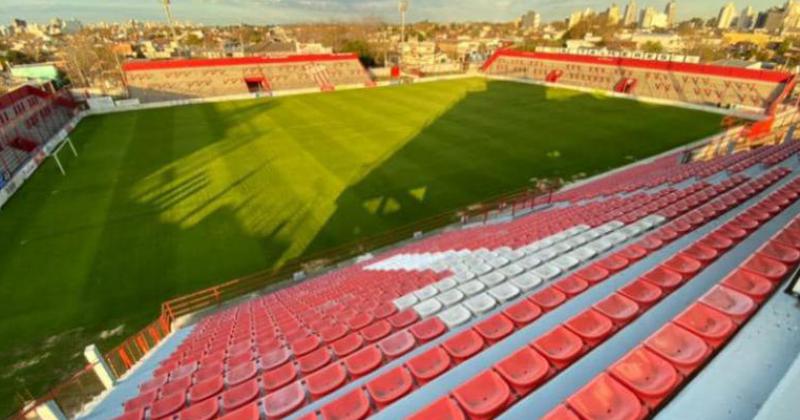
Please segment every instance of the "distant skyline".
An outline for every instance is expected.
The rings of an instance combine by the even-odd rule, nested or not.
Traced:
[[[376,16],[390,22],[398,21],[397,0],[171,0],[176,20],[207,24],[234,24],[241,23],[262,24],[355,19],[368,16]],[[457,2],[441,0],[411,0],[409,20],[456,21],[511,21],[530,9],[541,13],[543,22],[566,18],[571,11],[590,7],[596,11],[604,11],[612,2],[604,0],[462,0]],[[13,17],[36,22],[45,22],[56,16],[66,19],[76,18],[84,22],[121,22],[131,19],[153,21],[165,21],[160,0],[0,0],[0,25],[8,25]],[[708,18],[715,16],[726,1],[716,0],[678,0],[678,20],[697,16]],[[748,2],[734,2],[738,11],[750,4],[757,11],[784,4],[786,1],[764,0],[753,0]],[[669,0],[648,1],[638,0],[639,9],[650,5],[662,11]],[[623,9],[628,0],[615,2]]]

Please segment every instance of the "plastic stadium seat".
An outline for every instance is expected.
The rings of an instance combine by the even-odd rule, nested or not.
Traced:
[[[259,420],[261,417],[261,410],[258,402],[253,402],[225,415],[219,418],[222,420]]]
[[[366,384],[366,388],[375,403],[379,409],[385,407],[409,393],[414,385],[412,376],[405,367],[400,366],[381,375]]]
[[[646,310],[661,299],[664,293],[659,287],[642,279],[638,279],[619,289],[618,293],[636,302],[642,309]]]
[[[741,241],[743,239],[748,235],[747,231],[729,222],[721,227],[714,232],[730,239],[735,242]]]
[[[224,370],[225,368],[223,362],[216,362],[206,365],[205,364],[195,373],[194,378],[194,382],[198,383],[214,377],[223,376]]]
[[[381,365],[383,360],[383,356],[379,349],[374,345],[370,345],[348,356],[344,360],[345,366],[352,377],[357,378],[365,375],[371,372]]]
[[[481,335],[471,329],[467,329],[445,341],[442,345],[457,364],[468,359],[479,352],[484,348],[485,342]]]
[[[224,386],[224,377],[220,375],[198,383],[191,387],[189,391],[189,401],[194,404],[195,403],[216,395],[222,391]]]
[[[532,302],[536,304],[545,311],[551,310],[559,306],[566,301],[567,297],[564,293],[553,287],[548,287],[529,297]]]
[[[366,341],[370,342],[374,342],[379,340],[385,337],[390,334],[392,330],[392,326],[388,322],[384,320],[374,322],[360,330],[360,332]]]
[[[347,370],[339,363],[333,363],[305,377],[306,386],[312,399],[318,399],[332,392],[342,386],[347,380]]]
[[[407,331],[404,330],[396,333],[384,339],[378,343],[378,346],[386,357],[390,359],[396,358],[406,353],[414,347],[416,343],[413,335]]]
[[[699,243],[705,246],[715,249],[719,251],[725,251],[729,249],[734,245],[733,241],[729,238],[720,234],[716,233],[711,233],[699,241]]]
[[[677,221],[670,225],[671,226],[663,227],[653,233],[653,237],[654,236],[666,243],[671,242],[682,234],[691,230],[691,225],[684,222]]]
[[[180,420],[210,420],[216,418],[220,409],[218,399],[208,399],[200,403],[194,404],[189,407],[184,409],[177,415]]]
[[[680,314],[675,318],[674,322],[684,328],[705,340],[711,346],[717,348],[735,333],[737,326],[731,318],[703,304],[695,303]]]
[[[255,362],[248,362],[248,363],[240,365],[228,371],[226,378],[227,385],[234,386],[241,383],[251,379],[258,373],[258,367]]]
[[[721,284],[727,287],[745,294],[760,303],[768,296],[773,289],[775,285],[766,278],[754,273],[740,269],[735,271],[724,279]]]
[[[486,370],[453,390],[453,396],[468,415],[474,419],[489,419],[494,417],[506,408],[512,397],[511,391],[508,384],[493,370]]]
[[[760,220],[757,220],[747,216],[742,215],[733,219],[731,223],[736,226],[746,231],[751,232],[756,230],[761,224]]]
[[[681,373],[688,374],[697,369],[706,359],[710,353],[710,348],[701,338],[674,324],[669,323],[647,339],[645,343],[648,349],[653,351],[664,358],[675,366]]]
[[[330,363],[332,359],[331,354],[325,346],[296,359],[300,370],[302,373],[307,374],[316,371]]]
[[[275,368],[283,364],[289,360],[292,354],[285,348],[281,348],[268,353],[266,353],[261,355],[259,360],[260,360],[261,367],[265,370],[270,370]]]
[[[299,357],[309,353],[317,349],[321,345],[321,340],[316,336],[312,335],[292,341],[290,346],[295,356]]]
[[[648,254],[648,250],[640,245],[633,244],[626,247],[616,254],[627,259],[632,262],[633,261],[637,261],[643,258]]]
[[[636,317],[640,311],[638,304],[634,301],[618,293],[614,293],[593,305],[594,309],[595,309],[612,320],[617,325],[622,325],[626,324]]]
[[[226,411],[234,410],[254,400],[259,396],[260,390],[258,379],[253,379],[251,380],[230,388],[223,393],[222,396],[223,406]]]
[[[643,275],[642,279],[651,283],[668,293],[672,291],[682,283],[683,279],[681,275],[675,272],[662,267],[656,267],[656,268]]]
[[[514,323],[501,313],[499,313],[488,318],[478,323],[474,328],[490,345],[503,339],[514,331]]]
[[[540,420],[581,420],[566,404],[561,404],[540,418]]]
[[[146,393],[150,391],[157,390],[167,382],[168,376],[163,374],[162,376],[156,377],[145,382],[140,385],[139,388],[140,393]]]
[[[796,249],[800,249],[800,233],[789,229],[785,229],[774,237],[775,240],[788,246],[790,246]]]
[[[541,308],[527,300],[520,300],[520,301],[506,308],[502,313],[518,326],[523,326],[532,322],[542,314]]]
[[[551,369],[548,360],[531,348],[526,346],[519,350],[494,365],[494,369],[508,382],[517,394],[524,395],[531,391],[542,383],[544,379],[549,376]]]
[[[178,392],[185,393],[192,384],[192,377],[188,375],[179,378],[164,385],[161,389],[161,398]]]
[[[320,337],[325,343],[331,343],[345,336],[349,331],[345,325],[341,324],[337,324],[337,325],[326,328],[319,331]]]
[[[581,293],[587,289],[589,285],[589,283],[576,275],[572,275],[565,278],[554,283],[553,286],[563,293],[569,298],[573,297]]]
[[[351,330],[358,330],[370,324],[375,318],[370,314],[364,313],[358,313],[347,321],[348,325]]]
[[[434,347],[419,355],[407,361],[406,365],[411,373],[419,384],[422,385],[437,377],[449,369],[451,365],[451,359],[447,352],[442,347]]]
[[[433,419],[440,420],[465,420],[466,418],[465,414],[456,402],[448,396],[440,399],[429,405],[408,418],[407,420],[429,420]]]
[[[667,361],[642,347],[638,347],[629,353],[609,368],[609,374],[632,390],[651,408],[658,406],[677,386],[680,382],[681,378],[673,366]]]
[[[125,411],[133,411],[142,408],[151,406],[155,401],[158,394],[157,390],[153,390],[148,392],[141,394],[125,402],[123,406]]]
[[[145,420],[145,408],[141,407],[124,413],[121,415],[114,418],[114,420]]]
[[[786,265],[778,261],[759,254],[756,254],[747,260],[742,267],[744,269],[769,279],[774,282],[782,280],[789,270]]]
[[[650,251],[654,251],[661,248],[665,243],[657,237],[653,235],[649,235],[640,241],[635,244],[640,246]]]
[[[732,318],[735,322],[740,323],[747,319],[757,308],[757,304],[750,298],[744,294],[722,286],[716,286],[700,298],[700,302],[713,308]]]
[[[641,403],[634,393],[607,374],[602,373],[567,399],[567,405],[584,419],[601,420],[636,420],[644,418],[647,414],[647,410]]]
[[[336,400],[323,406],[321,410],[322,418],[329,420],[360,420],[366,418],[370,412],[370,403],[368,397],[362,389],[355,389]]]
[[[776,241],[770,241],[759,249],[758,252],[763,255],[781,262],[785,264],[792,265],[800,261],[800,251],[792,247],[781,244]]]
[[[388,318],[388,321],[396,328],[404,328],[413,324],[419,320],[419,316],[417,312],[411,308],[408,308],[393,315]]]
[[[185,393],[177,392],[162,398],[152,404],[149,415],[151,419],[155,420],[158,419],[166,418],[175,414],[186,406],[186,397]]]
[[[337,357],[341,358],[353,353],[364,345],[365,339],[358,333],[352,333],[332,343],[331,348]]]
[[[288,362],[281,366],[265,373],[262,376],[262,382],[265,388],[268,392],[276,390],[295,380],[297,376],[297,370],[293,362]]]
[[[599,260],[598,264],[612,273],[615,273],[626,268],[630,264],[629,260],[621,256],[617,255],[612,255],[600,261]]]
[[[591,347],[594,347],[606,339],[612,333],[614,326],[613,322],[605,316],[592,309],[588,309],[575,316],[566,322],[565,326],[570,330],[582,338],[585,343]]]
[[[262,400],[262,404],[268,418],[284,417],[303,406],[305,403],[306,397],[305,390],[299,380],[291,384],[280,389],[272,393],[267,394]]]
[[[599,283],[609,277],[610,274],[608,270],[597,264],[594,264],[587,267],[577,271],[575,274],[582,279],[591,284]]]
[[[570,331],[563,326],[559,326],[532,342],[533,347],[549,359],[559,371],[570,364],[582,354],[584,345],[579,336]]]
[[[396,306],[390,302],[385,302],[378,306],[373,313],[376,319],[382,319],[390,316],[394,314],[398,311]]]
[[[663,263],[663,266],[683,276],[684,279],[688,279],[702,269],[703,263],[683,253],[680,253]]]
[[[252,351],[248,350],[239,354],[228,358],[226,365],[229,370],[248,363],[253,362],[254,358]]]
[[[191,364],[184,365],[177,368],[170,373],[170,382],[174,382],[182,378],[188,377],[192,375],[196,371],[198,367],[198,363],[189,363]]]
[[[701,244],[700,243],[696,243],[683,251],[684,254],[704,264],[708,264],[714,260],[719,256],[719,252],[715,249]]]
[[[414,335],[419,342],[424,343],[437,337],[444,333],[447,329],[446,325],[437,317],[432,317],[415,324],[409,328],[410,332]]]

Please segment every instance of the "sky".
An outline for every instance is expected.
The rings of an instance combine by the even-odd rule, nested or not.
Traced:
[[[334,20],[350,20],[374,15],[390,22],[398,21],[397,0],[171,0],[176,20],[207,24],[236,24],[240,23],[263,24]],[[409,20],[458,21],[508,21],[518,17],[528,10],[538,11],[545,22],[567,17],[572,10],[590,7],[597,11],[603,11],[614,1],[623,6],[628,0],[410,0]],[[160,0],[0,0],[0,24],[8,24],[12,18],[20,18],[35,22],[45,22],[54,17],[75,18],[84,22],[140,20],[165,20]],[[679,19],[697,16],[707,18],[716,15],[726,0],[677,0]],[[783,0],[750,0],[738,2],[737,7],[753,6],[757,11],[781,4]],[[662,11],[668,0],[637,0],[639,7],[651,6]]]

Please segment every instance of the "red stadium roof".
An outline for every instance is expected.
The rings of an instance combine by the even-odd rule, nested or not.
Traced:
[[[488,69],[491,64],[501,56],[579,63],[608,66],[635,68],[684,73],[698,74],[710,76],[736,78],[778,83],[787,82],[792,75],[787,72],[760,70],[745,69],[715,65],[649,60],[581,55],[557,53],[526,52],[508,49],[497,51],[484,65],[483,70]]]
[[[127,72],[134,71],[161,70],[186,68],[209,67],[264,64],[269,64],[292,63],[314,61],[335,61],[357,59],[357,55],[348,53],[346,54],[313,54],[297,55],[278,57],[252,57],[230,58],[208,59],[187,59],[144,61],[134,61],[124,63],[123,70]]]

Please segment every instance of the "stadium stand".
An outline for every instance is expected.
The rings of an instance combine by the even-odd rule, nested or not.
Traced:
[[[77,105],[66,92],[52,93],[46,90],[29,85],[25,85],[0,97],[0,178],[7,180],[23,165],[36,154],[40,147],[65,126],[73,116]]]
[[[268,93],[276,91],[316,88],[324,91],[333,90],[336,86],[349,85],[371,85],[371,79],[358,60],[358,56],[351,54],[322,54],[318,55],[301,55],[282,57],[256,57],[213,59],[195,59],[127,62],[122,66],[131,98],[137,98],[142,102],[153,102],[202,97],[214,97],[261,92]]]
[[[796,77],[789,73],[774,71],[743,69],[704,64],[683,63],[626,58],[617,58],[541,52],[534,53],[511,50],[500,50],[486,62],[483,69],[489,75],[529,79],[578,87],[603,90],[630,95],[720,107],[743,106],[768,111],[789,96],[796,86]]]
[[[119,419],[269,419],[293,416],[305,419],[416,418],[462,418],[641,419],[658,413],[714,359],[724,354],[728,343],[767,305],[800,263],[800,176],[800,142],[788,141],[702,162],[683,163],[673,154],[556,195],[553,205],[511,220],[444,232],[274,292],[258,296],[203,317],[138,388],[138,393],[117,407]]]

